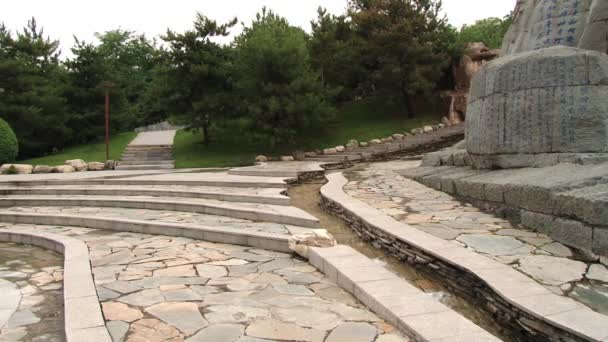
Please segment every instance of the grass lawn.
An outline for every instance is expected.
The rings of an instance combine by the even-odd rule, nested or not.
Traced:
[[[297,149],[307,151],[331,147],[346,144],[348,140],[355,139],[362,141],[386,137],[395,133],[408,132],[412,129],[428,124],[435,124],[439,122],[443,114],[419,113],[415,119],[408,119],[403,115],[396,112],[380,101],[376,100],[365,100],[347,104],[341,107],[334,122],[329,124],[325,133],[319,132],[312,132],[302,133]],[[266,148],[247,140],[238,132],[215,132],[212,142],[209,146],[202,145],[202,137],[199,133],[180,131],[176,134],[175,145],[176,168],[183,168],[239,166],[251,165],[256,155],[262,154],[274,156],[289,154],[296,148],[291,147],[279,148],[270,151]]]
[[[80,145],[66,148],[62,151],[55,154],[43,157],[19,161],[21,163],[35,165],[48,165],[50,166],[63,165],[66,160],[77,159],[82,159],[88,162],[94,161],[105,162],[105,144],[103,141],[94,143]],[[110,159],[116,160],[119,159],[122,152],[129,143],[134,139],[137,134],[134,132],[128,132],[126,133],[121,133],[110,137]]]

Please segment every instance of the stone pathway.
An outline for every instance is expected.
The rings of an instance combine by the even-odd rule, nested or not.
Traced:
[[[350,295],[307,263],[290,255],[242,246],[212,243],[184,238],[132,233],[119,233],[85,228],[0,224],[0,228],[21,229],[34,229],[71,236],[86,242],[89,248],[95,283],[108,329],[115,341],[223,341],[255,342],[268,341],[325,341],[398,342],[409,341],[392,326],[381,320]]]
[[[40,342],[44,341],[55,342],[64,341],[63,322],[63,300],[62,291],[63,269],[63,259],[61,255],[37,247],[4,242],[0,242],[0,341],[27,341]]]
[[[398,170],[419,166],[419,161],[394,161],[370,164],[365,169],[345,174],[350,182],[343,188],[348,195],[361,200],[400,221],[443,239],[453,241],[510,266],[532,278],[556,294],[570,297],[588,306],[597,312],[608,315],[608,269],[602,264],[585,262],[581,255],[575,255],[571,249],[542,234],[537,233],[512,224],[508,221],[483,212],[469,204],[461,202],[451,196],[400,176]]]

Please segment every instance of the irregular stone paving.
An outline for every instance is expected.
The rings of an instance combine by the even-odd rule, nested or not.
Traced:
[[[310,229],[282,224],[265,222],[257,222],[229,217],[186,212],[142,209],[117,208],[103,207],[58,207],[18,207],[2,208],[3,211],[23,213],[56,214],[95,216],[110,218],[141,220],[146,220],[158,222],[186,224],[198,225],[210,228],[214,227],[289,235],[308,231]]]
[[[114,341],[144,342],[165,341],[220,341],[224,342],[301,341],[360,341],[364,342],[383,341],[403,342],[409,340],[368,310],[354,298],[307,263],[290,255],[242,246],[212,243],[190,239],[122,232],[118,233],[84,228],[4,224],[7,229],[38,229],[58,234],[68,235],[86,242],[89,248],[94,279],[108,329]]]
[[[602,314],[608,314],[608,268],[600,264],[592,264],[578,260],[571,249],[543,234],[537,233],[498,217],[481,211],[470,204],[461,202],[449,195],[400,176],[397,170],[419,166],[419,161],[392,161],[388,162],[370,164],[364,169],[344,174],[350,180],[344,189],[348,195],[363,201],[396,219],[438,237],[456,242],[505,264],[511,265],[516,269],[534,279],[556,294],[570,297],[583,303]]]
[[[63,322],[63,300],[62,291],[63,269],[63,257],[57,253],[48,251],[34,246],[0,242],[0,341],[31,341],[35,342],[50,341],[55,342],[64,341]]]

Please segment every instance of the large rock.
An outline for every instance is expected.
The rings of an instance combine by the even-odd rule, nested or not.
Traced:
[[[100,162],[89,162],[87,165],[88,172],[89,171],[101,171],[105,169],[105,164]]]
[[[334,237],[330,233],[323,229],[316,229],[309,233],[302,234],[291,236],[288,243],[290,249],[299,255],[305,258],[308,258],[308,247],[318,247],[327,248],[335,246],[337,243]]]
[[[486,64],[474,78],[471,90],[466,124],[467,149],[472,156],[474,164],[479,167],[520,167],[531,166],[537,159],[533,155],[545,153],[608,153],[608,97],[608,54],[565,47],[553,47],[544,49],[507,56]]]
[[[33,173],[38,174],[48,173],[52,172],[52,167],[45,165],[36,165],[33,169]]]
[[[112,160],[107,160],[104,164],[104,169],[107,170],[114,170],[116,166],[116,161]]]
[[[608,39],[606,39],[608,32],[608,0],[566,0],[556,1],[518,0],[514,13],[514,21],[503,41],[502,53],[506,55],[545,48],[553,46],[560,45],[598,51],[604,53],[608,52]]]
[[[260,163],[268,162],[268,158],[266,156],[262,155],[258,155],[255,159],[255,162]]]
[[[0,174],[9,173],[9,172],[13,172],[17,174],[31,174],[33,171],[33,167],[32,165],[22,164],[5,164],[0,167]]]
[[[52,168],[52,173],[69,173],[76,172],[76,169],[73,167],[69,165],[59,165],[61,166],[56,166]]]
[[[65,161],[65,165],[67,165],[71,166],[77,171],[86,171],[88,166],[86,162],[84,160],[80,159],[76,159],[72,160],[69,160]]]

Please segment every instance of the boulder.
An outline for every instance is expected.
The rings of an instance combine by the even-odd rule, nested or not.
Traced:
[[[300,151],[295,151],[293,154],[295,160],[299,161],[303,161],[306,158],[305,153],[306,152]]]
[[[370,146],[371,145],[378,145],[383,143],[382,140],[378,139],[373,139],[368,142]]]
[[[306,158],[313,158],[317,156],[317,153],[315,152],[305,152],[304,154]]]
[[[323,155],[328,155],[337,154],[337,152],[336,148],[331,148],[327,149],[324,149],[323,151]]]
[[[87,164],[84,160],[80,159],[76,159],[72,160],[69,160],[65,161],[65,165],[67,165],[71,166],[77,171],[86,171],[87,169]]]
[[[427,125],[423,127],[422,130],[424,133],[428,133],[434,131],[433,127],[429,125]]]
[[[336,151],[340,153],[345,151],[345,146],[339,145],[341,146],[337,146],[335,147]]]
[[[367,142],[363,142],[359,143],[359,146],[362,147],[368,147],[369,145],[369,143]]]
[[[87,165],[88,172],[89,171],[101,171],[105,169],[105,164],[100,162],[89,162]]]
[[[392,137],[393,139],[398,140],[402,140],[406,137],[402,134],[393,134]]]
[[[5,164],[0,167],[0,173],[4,174],[5,173],[26,174],[31,174],[33,171],[33,167],[32,165],[24,164]]]
[[[116,161],[112,160],[107,160],[104,164],[104,169],[107,170],[114,170],[116,166]]]
[[[437,125],[439,129],[447,127],[446,126],[446,125],[442,123],[441,123]]]
[[[70,165],[59,165],[61,166],[56,166],[52,168],[52,173],[69,173],[76,172],[76,169]]]
[[[293,161],[296,159],[292,156],[282,156],[281,155],[280,160],[284,162],[289,161]]]
[[[45,165],[36,165],[33,170],[33,173],[38,174],[49,173],[52,171],[52,167]]]
[[[384,143],[389,143],[394,141],[393,137],[391,136],[392,137],[387,137],[380,140]]]
[[[323,229],[316,229],[311,232],[302,234],[295,235],[290,237],[288,242],[289,248],[297,254],[305,258],[308,258],[309,253],[309,247],[316,247],[327,248],[331,247],[336,246],[337,243],[335,239],[327,230]]]
[[[268,162],[268,157],[264,155],[259,155],[255,158],[255,162],[259,163]]]
[[[350,139],[346,145],[346,148],[349,149],[353,149],[358,147],[359,146],[359,142],[357,140],[351,139],[351,141]]]

